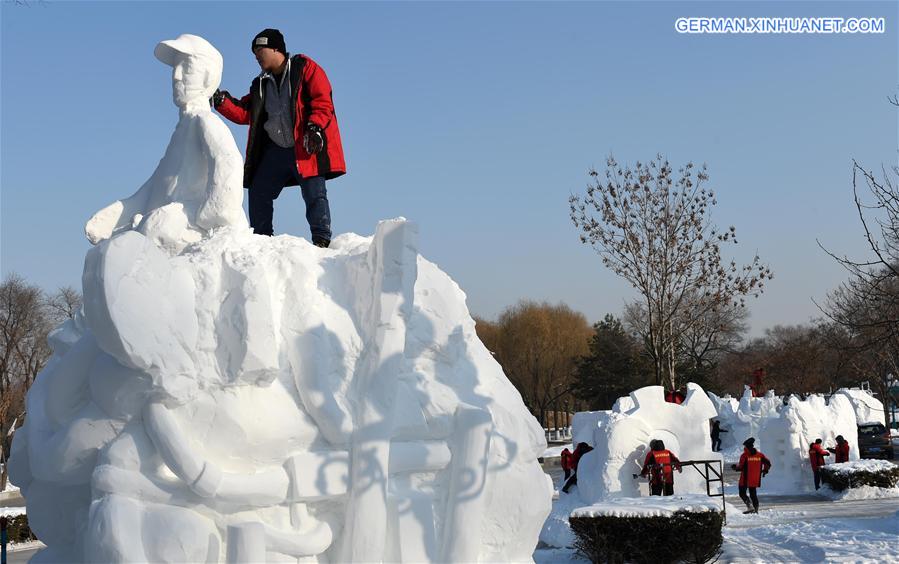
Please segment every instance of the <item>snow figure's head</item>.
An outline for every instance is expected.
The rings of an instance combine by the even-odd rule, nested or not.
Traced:
[[[184,108],[192,102],[199,101],[206,102],[220,85],[223,67],[223,56],[206,40],[196,35],[184,34],[175,39],[162,41],[155,47],[154,54],[157,59],[173,68],[173,101],[180,108]]]

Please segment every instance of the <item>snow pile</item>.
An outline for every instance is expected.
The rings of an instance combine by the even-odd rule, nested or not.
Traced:
[[[11,518],[26,514],[26,507],[0,507],[0,517],[4,517]]]
[[[578,495],[560,493],[559,498],[553,501],[551,512],[545,521],[539,536],[540,542],[548,546],[559,548],[573,547],[576,539],[575,535],[570,526],[569,516],[577,509],[585,505]],[[576,487],[570,491],[576,491]]]
[[[823,496],[835,501],[853,501],[892,498],[899,498],[899,487],[887,488],[864,485],[859,487],[849,488],[842,491],[835,491],[826,485],[816,492],[817,495]]]
[[[885,426],[885,416],[883,403],[866,390],[855,388],[848,389],[843,388],[836,392],[836,395],[841,395],[846,397],[852,405],[855,412],[858,424],[871,423],[879,423]]]
[[[694,495],[658,496],[635,498],[618,498],[578,508],[571,512],[571,517],[597,517],[602,516],[625,517],[669,517],[678,512],[684,512],[699,513],[722,510],[721,501],[706,495]]]
[[[13,479],[25,495],[32,529],[48,546],[36,561],[275,561],[311,557],[316,561],[513,561],[530,559],[541,526],[550,509],[552,488],[536,460],[546,447],[543,431],[477,336],[461,290],[445,273],[417,253],[415,226],[401,219],[379,223],[374,236],[340,235],[324,250],[298,238],[252,236],[240,210],[240,157],[229,131],[208,109],[208,76],[215,78],[214,58],[168,50],[203,47],[203,43],[181,39],[157,50],[158,58],[175,66],[174,87],[182,118],[157,172],[135,196],[101,211],[87,226],[95,246],[84,260],[84,311],[51,334],[52,357],[28,393],[26,425],[16,432],[10,464]]]
[[[573,436],[581,438],[583,431],[575,427],[581,423],[588,424],[594,436],[587,442],[595,448],[580,459],[578,473],[578,493],[586,505],[611,498],[640,496],[640,480],[634,479],[633,474],[639,474],[651,440],[658,439],[683,462],[693,460],[720,460],[720,455],[711,452],[709,420],[715,416],[714,406],[700,386],[690,383],[685,401],[681,405],[664,401],[664,389],[660,386],[648,386],[630,393],[631,408],[622,412],[596,412],[591,416],[573,420]],[[675,476],[675,493],[706,493],[706,482],[696,470],[688,468]]]
[[[896,468],[896,464],[885,460],[865,459],[841,463],[828,464],[828,470],[841,474],[849,474],[857,472],[872,472],[889,471]]]

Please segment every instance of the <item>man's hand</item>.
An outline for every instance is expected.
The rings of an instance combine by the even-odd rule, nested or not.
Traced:
[[[323,149],[324,141],[321,132],[321,128],[317,125],[313,123],[308,123],[304,134],[303,145],[306,151],[311,154],[315,154],[319,152]]]
[[[732,464],[731,466],[732,470],[736,471],[737,469],[738,471],[737,464]]]
[[[225,90],[220,90],[218,88],[210,99],[210,106],[217,108],[223,102],[226,96],[230,98],[230,93]]]

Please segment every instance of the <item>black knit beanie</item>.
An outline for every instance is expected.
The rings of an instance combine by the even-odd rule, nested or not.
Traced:
[[[256,35],[251,44],[251,50],[254,50],[259,47],[266,47],[274,49],[285,54],[287,53],[284,39],[282,34],[278,29],[267,28]]]

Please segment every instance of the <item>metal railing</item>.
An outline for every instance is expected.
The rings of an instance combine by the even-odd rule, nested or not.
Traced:
[[[697,470],[706,482],[707,495],[711,497],[721,497],[722,501],[722,512],[724,519],[724,523],[726,526],[726,507],[723,474],[723,460],[699,460],[683,461],[680,463],[682,467],[691,466]],[[712,493],[712,483],[720,483],[720,493]]]

